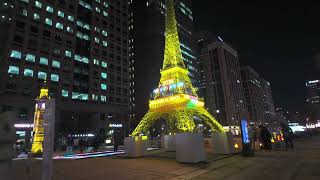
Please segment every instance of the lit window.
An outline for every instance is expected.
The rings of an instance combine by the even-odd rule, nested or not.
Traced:
[[[96,7],[95,10],[100,13],[100,8]]]
[[[19,74],[19,67],[15,66],[9,66],[8,71],[9,74]]]
[[[103,46],[107,47],[108,45],[109,44],[105,41],[103,41]]]
[[[38,62],[42,65],[48,65],[48,59],[43,57],[40,57],[40,62]]]
[[[105,84],[101,84],[101,89],[103,90],[107,90],[107,85]]]
[[[96,43],[99,43],[100,40],[96,37],[94,38]]]
[[[35,6],[39,8],[42,8],[42,3],[38,1],[35,1]]]
[[[60,68],[60,62],[56,60],[53,60],[52,63],[52,67],[56,68]]]
[[[21,52],[20,51],[12,50],[11,53],[10,57],[12,58],[21,59]]]
[[[53,8],[51,6],[47,6],[46,9],[47,12],[52,13],[53,13]]]
[[[61,93],[62,97],[68,97],[69,95],[68,91],[66,90],[62,90]]]
[[[52,26],[52,20],[48,18],[46,18],[45,21],[46,24],[50,26]]]
[[[26,61],[33,62],[35,62],[35,56],[31,54],[26,54]]]
[[[25,16],[27,16],[28,13],[26,9],[23,9],[22,11],[22,15]]]
[[[107,8],[108,7],[108,3],[106,2],[104,2],[103,5]]]
[[[103,16],[108,16],[108,13],[104,11],[103,12]]]
[[[68,18],[69,21],[74,21],[74,17],[69,15]]]
[[[97,95],[93,94],[92,95],[92,99],[93,101],[97,101],[99,97]]]
[[[103,30],[102,33],[103,35],[107,37],[108,33],[107,32]]]
[[[82,56],[76,54],[74,57],[75,60],[78,61],[88,64],[89,62],[89,61],[88,57]]]
[[[100,0],[94,0],[98,3],[100,3]]]
[[[94,63],[95,65],[99,65],[100,64],[99,61],[100,60],[94,59]]]
[[[89,98],[88,94],[75,92],[72,92],[72,99],[83,100],[88,100],[88,96]]]
[[[106,102],[107,100],[106,96],[101,96],[101,100],[102,102]]]
[[[47,78],[47,74],[48,73],[44,72],[39,71],[38,73],[38,77],[39,79],[46,80]]]
[[[60,11],[58,11],[57,15],[58,13],[58,17],[59,16],[63,18],[64,18],[64,12]]]
[[[34,13],[33,18],[33,19],[38,21],[39,19],[40,21],[40,16],[38,14]]]
[[[102,67],[107,68],[107,63],[103,61],[102,60],[101,65]]]
[[[67,31],[71,33],[73,33],[73,29],[71,27],[67,27]]]
[[[103,79],[107,79],[107,74],[103,72],[102,71],[101,76]]]
[[[59,80],[59,75],[53,74],[51,74],[51,81],[53,81],[58,82]]]
[[[65,56],[70,57],[72,56],[72,53],[69,51],[65,51]]]
[[[33,72],[34,74],[33,70],[29,69],[24,69],[24,76],[29,77],[33,77]]]
[[[56,24],[56,28],[61,29],[62,31],[63,27],[63,24],[62,24],[58,22]]]

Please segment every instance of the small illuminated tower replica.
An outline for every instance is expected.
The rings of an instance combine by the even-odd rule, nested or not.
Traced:
[[[167,7],[167,11],[165,23],[165,46],[163,67],[160,72],[161,74],[160,82],[158,88],[154,90],[154,99],[149,101],[149,110],[145,115],[131,135],[136,136],[146,133],[151,125],[157,120],[162,119],[166,120],[169,127],[169,131],[172,133],[189,132],[194,132],[196,125],[194,120],[196,116],[201,119],[213,130],[217,130],[223,132],[223,128],[209,112],[204,107],[204,101],[197,96],[196,91],[192,84],[188,75],[188,71],[185,67],[182,57],[180,46],[174,9],[174,5],[173,0],[166,0]]]
[[[37,154],[41,154],[43,151],[44,130],[44,125],[43,127],[44,120],[44,116],[46,105],[45,107],[46,100],[50,99],[49,95],[48,94],[48,89],[45,84],[45,86],[40,89],[40,94],[36,99],[36,103],[34,117],[34,122],[33,133],[34,133],[33,137],[31,153],[37,155]]]

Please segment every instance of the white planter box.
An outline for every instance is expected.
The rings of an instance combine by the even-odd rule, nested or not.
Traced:
[[[178,133],[180,134],[176,134],[176,160],[179,162],[195,163],[202,162],[206,161],[206,157],[204,147],[204,141],[203,134],[201,133]]]
[[[165,135],[164,138],[164,147],[165,151],[176,151],[176,139],[175,135]]]
[[[235,152],[234,150],[234,146],[235,144],[232,137],[231,133],[221,132],[213,132],[212,134],[213,152],[215,154],[231,154]]]
[[[128,157],[140,157],[145,155],[147,151],[147,139],[142,139],[142,137],[141,136],[137,136],[135,137],[126,137],[124,140],[125,151],[125,155]]]

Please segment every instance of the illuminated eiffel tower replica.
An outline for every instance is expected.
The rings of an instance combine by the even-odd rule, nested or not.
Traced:
[[[204,101],[197,96],[196,91],[192,84],[188,75],[188,71],[185,67],[182,57],[180,46],[174,9],[174,5],[173,0],[166,0],[167,6],[167,11],[165,23],[165,46],[163,67],[160,72],[161,74],[160,82],[158,88],[154,90],[154,99],[149,101],[149,110],[145,115],[131,135],[134,136],[138,136],[147,133],[151,125],[157,120],[162,119],[166,120],[171,133],[194,132],[196,125],[194,118],[197,117],[205,121],[206,125],[210,127],[213,130],[217,130],[223,132],[223,128],[209,112],[204,107]]]
[[[40,94],[36,99],[36,103],[34,117],[34,123],[33,132],[34,132],[32,144],[31,153],[34,155],[41,155],[41,154],[43,151],[44,131],[44,114],[46,110],[45,103],[50,97],[48,94],[48,89],[45,84],[40,90]]]

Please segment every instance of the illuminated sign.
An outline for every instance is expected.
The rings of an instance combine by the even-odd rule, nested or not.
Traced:
[[[122,124],[109,124],[109,127],[112,128],[121,128],[122,126]]]
[[[17,128],[31,128],[35,125],[31,124],[14,124],[14,127]]]
[[[167,85],[175,83],[174,82],[174,80],[173,79],[169,79],[162,82],[163,87],[164,86]]]
[[[241,120],[241,124],[242,138],[243,143],[246,144],[250,143],[249,137],[248,126],[247,120]]]

